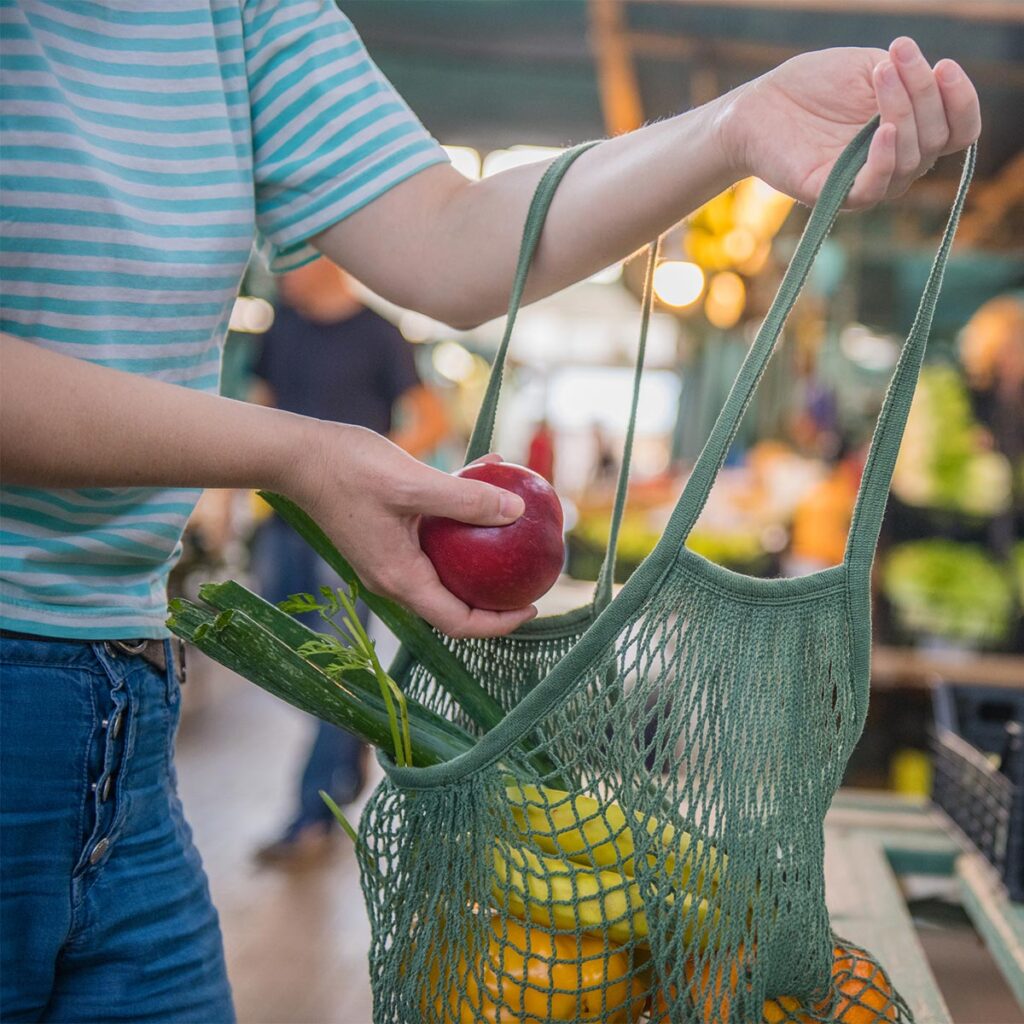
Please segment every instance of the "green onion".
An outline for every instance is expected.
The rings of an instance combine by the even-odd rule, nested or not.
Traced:
[[[208,655],[288,703],[327,722],[345,728],[368,743],[389,752],[397,760],[405,754],[395,744],[391,718],[373,673],[354,671],[342,681],[330,678],[324,671],[241,610],[232,608],[215,612],[179,598],[171,603],[170,629]],[[407,697],[409,751],[413,765],[422,766],[445,762],[472,748],[476,740],[457,726]],[[296,622],[300,629],[315,639],[318,635]],[[245,603],[262,600],[254,595],[249,595]]]
[[[322,670],[332,680],[343,681],[355,673],[371,673],[378,685],[388,713],[397,763],[402,767],[411,764],[408,723],[408,710],[404,693],[382,667],[373,644],[360,621],[352,597],[342,588],[334,589],[325,586],[321,588],[322,601],[309,594],[296,594],[280,604],[281,610],[298,614],[316,612],[338,635],[317,634],[297,648],[297,653],[307,659],[319,655],[328,658]],[[394,710],[397,701],[399,711]]]

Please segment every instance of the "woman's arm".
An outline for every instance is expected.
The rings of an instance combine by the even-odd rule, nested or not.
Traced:
[[[550,210],[526,295],[530,300],[552,293],[631,253],[742,176],[754,174],[805,203],[813,203],[836,157],[864,123],[880,112],[882,121],[848,204],[858,208],[901,193],[941,155],[966,147],[980,132],[978,100],[972,84],[954,62],[945,59],[932,68],[911,39],[897,39],[890,49],[842,48],[803,54],[707,105],[603,143],[581,156],[568,172]],[[434,166],[414,176],[312,240],[328,256],[387,299],[464,328],[504,312],[526,209],[545,165],[533,164],[470,183],[449,166]]]
[[[417,516],[428,512],[484,525],[503,525],[523,512],[520,497],[477,481],[461,480],[425,466],[382,437],[361,428],[321,421],[199,392],[60,355],[20,340],[0,335],[0,425],[3,483],[53,488],[125,486],[263,488],[284,493],[301,505],[323,528],[373,590],[397,598],[443,630],[456,635],[490,635],[508,632],[535,614],[532,608],[506,614],[471,610],[442,586],[417,540]]]

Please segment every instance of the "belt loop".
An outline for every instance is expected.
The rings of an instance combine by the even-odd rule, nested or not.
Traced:
[[[124,653],[133,656],[142,654],[145,650],[149,641],[144,639],[135,641],[125,640],[116,640],[111,642],[112,646]]]

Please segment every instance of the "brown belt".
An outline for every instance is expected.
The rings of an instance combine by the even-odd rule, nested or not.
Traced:
[[[166,672],[168,667],[164,640],[150,639],[126,640],[109,640],[103,641],[41,636],[14,631],[0,629],[0,636],[8,638],[44,642],[75,643],[101,643],[110,657],[128,656],[139,657],[162,672]],[[180,684],[184,685],[186,678],[185,649],[183,641],[177,639],[171,643],[172,655],[172,668],[175,672]]]
[[[102,641],[107,654],[115,657],[121,654],[139,657],[162,672],[166,672],[168,668],[165,643],[161,640],[151,639],[140,639],[134,641],[128,640]],[[184,641],[177,639],[171,642],[171,668],[176,674],[180,684],[184,684],[186,676]]]

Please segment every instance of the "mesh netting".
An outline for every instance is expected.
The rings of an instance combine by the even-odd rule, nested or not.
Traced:
[[[561,660],[584,634],[596,616],[596,608],[586,607],[567,614],[533,621],[509,637],[455,641],[445,637],[440,637],[506,713],[511,711]],[[440,685],[431,673],[418,663],[410,662],[403,683],[405,692],[426,706],[471,732],[479,732],[475,723],[456,703],[448,690]],[[550,733],[547,722],[539,722],[537,729],[539,735]]]
[[[953,214],[875,433],[844,564],[797,579],[756,580],[716,566],[684,547],[805,275],[868,150],[873,122],[842,156],[811,218],[781,289],[659,545],[614,600],[561,618],[532,623],[509,639],[449,641],[452,650],[502,705],[506,716],[468,752],[442,765],[400,769],[382,757],[388,775],[373,796],[359,828],[362,877],[372,929],[371,971],[376,1024],[476,1024],[562,1021],[727,1024],[734,1022],[908,1022],[912,1016],[881,967],[866,953],[832,934],[824,897],[823,820],[866,715],[870,631],[868,580],[885,494],[973,157],[971,150]],[[405,655],[394,668],[404,690],[434,710],[473,729],[429,671]],[[571,153],[547,177],[548,198],[572,157]]]
[[[549,774],[518,767],[513,776],[499,760],[439,787],[414,791],[385,781],[363,819],[367,858],[376,868],[366,875],[374,936],[386,937],[386,954],[374,957],[377,1016],[379,1021],[637,1020],[647,1001],[664,1021],[756,1020],[770,994],[784,993],[796,1007],[821,1006],[828,997],[832,938],[824,902],[822,820],[860,728],[861,715],[850,679],[846,586],[830,577],[767,601],[743,592],[745,583],[684,550],[675,567],[629,622],[601,647],[572,688],[544,717],[544,737],[536,745],[554,765]],[[717,974],[731,978],[728,997],[712,998]],[[908,1019],[893,1002],[891,1020]]]

